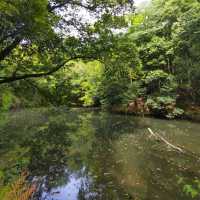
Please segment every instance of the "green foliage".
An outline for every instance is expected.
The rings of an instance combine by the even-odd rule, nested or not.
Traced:
[[[137,71],[139,71],[141,67],[141,65],[140,61],[138,57],[138,53],[135,44],[126,37],[126,35],[120,36],[120,35],[116,37],[116,39],[113,51],[106,55],[104,61],[104,69],[102,81],[100,88],[100,96],[102,104],[106,106],[111,107],[115,105],[119,105],[127,102],[131,97],[127,97],[128,93],[130,93],[132,79],[136,77]]]
[[[159,96],[161,97],[148,98],[146,103],[149,108],[151,109],[152,113],[158,116],[162,116],[166,117],[170,119],[176,118],[182,116],[184,112],[182,109],[176,107],[176,99],[173,98],[169,96]]]
[[[144,68],[148,70],[162,69],[167,72],[171,72],[171,63],[170,63],[173,57],[172,41],[167,41],[165,38],[156,36],[153,36],[150,41],[149,41],[146,43],[141,43],[141,47],[140,45],[139,50],[140,57],[142,61]]]
[[[183,190],[186,194],[187,195],[192,197],[193,198],[197,197],[199,193],[198,190],[194,189],[191,185],[184,185]]]
[[[112,49],[113,44],[111,41],[113,37],[113,29],[127,27],[127,24],[124,19],[124,15],[120,16],[116,14],[116,10],[125,13],[133,11],[133,1],[125,0],[121,1],[115,0],[109,1],[99,0],[101,1],[92,0],[88,2],[49,0],[22,0],[8,1],[0,0],[0,19],[1,17],[0,28],[2,31],[0,35],[0,84],[13,82],[18,80],[40,77],[53,74],[65,65],[68,61],[80,59],[89,60],[103,59],[103,56]],[[81,13],[92,15],[94,20],[86,24],[87,17]],[[73,9],[69,12],[69,7]]]
[[[125,104],[135,100],[139,97],[143,97],[152,110],[153,114],[157,114],[170,118],[174,118],[182,115],[183,111],[178,103],[184,98],[181,94],[181,88],[189,88],[191,92],[189,103],[199,105],[200,89],[199,90],[200,71],[199,64],[200,60],[199,33],[199,25],[200,19],[199,15],[200,7],[198,0],[183,0],[179,2],[175,0],[155,0],[145,9],[132,12],[132,2],[127,0],[119,1],[90,1],[87,5],[74,2],[66,2],[67,7],[63,7],[62,2],[57,0],[51,1],[46,0],[26,1],[17,0],[13,2],[7,1],[0,1],[1,18],[0,27],[4,30],[0,36],[0,71],[0,82],[15,81],[16,77],[25,76],[24,80],[6,86],[9,92],[1,92],[1,106],[5,110],[15,107],[56,105],[81,106],[98,106],[102,105],[111,106]],[[72,13],[68,13],[66,8],[71,5],[75,12],[83,8],[99,16],[94,22],[88,23],[75,18]],[[43,78],[34,79],[27,79],[26,75],[35,75],[42,74]],[[69,17],[69,21],[62,15],[58,15],[60,8]],[[69,31],[74,26],[77,30],[77,34]],[[5,56],[3,51],[13,46]],[[116,9],[125,14],[121,15],[116,14]],[[104,8],[108,12],[103,12]],[[14,44],[16,39],[18,43]]]
[[[150,71],[146,73],[146,74],[142,79],[143,82],[147,90],[147,94],[150,95],[175,95],[176,93],[177,86],[178,86],[174,76],[165,72],[162,70],[153,70],[155,71]]]
[[[74,94],[76,94],[80,95],[78,98],[78,99],[84,107],[85,106],[93,106],[97,103],[98,99],[95,98],[98,96],[98,91],[101,79],[102,79],[102,72],[103,68],[101,64],[100,63],[96,61],[96,62],[85,63],[80,63],[80,62],[75,64],[72,69],[71,80],[71,85],[75,87],[74,88],[71,92]]]
[[[3,111],[8,111],[12,104],[13,95],[12,94],[10,91],[7,91],[3,92],[1,99],[1,102],[2,106],[1,106]]]
[[[200,74],[199,67],[199,47],[198,43],[199,39],[199,13],[200,5],[197,0],[188,1],[184,0],[179,1],[173,0],[161,1],[163,0],[154,0],[144,11],[140,11],[137,15],[133,15],[133,20],[138,21],[138,17],[144,20],[139,20],[139,23],[133,23],[129,31],[129,37],[133,39],[137,45],[141,61],[145,70],[158,70],[162,69],[163,71],[173,75],[177,81],[177,87],[188,87],[192,88],[193,104],[199,104],[199,78]]]
[[[178,184],[182,186],[182,189],[183,191],[187,196],[192,198],[193,199],[197,199],[195,198],[199,197],[200,193],[200,181],[197,179],[193,180],[191,183],[187,183],[187,180],[183,179],[185,178],[179,177]]]
[[[101,90],[101,99],[102,99],[101,103],[106,106],[111,107],[115,105],[121,105],[124,101],[125,96],[126,98],[125,92],[126,92],[128,88],[127,87],[127,81],[123,79],[118,80],[120,79],[110,77],[109,79],[105,79],[102,83]]]
[[[147,74],[143,79],[145,85],[147,89],[147,105],[151,110],[152,113],[159,116],[164,116],[170,119],[173,118],[182,116],[184,112],[182,109],[176,107],[176,96],[177,84],[175,79],[174,76],[167,73],[161,70],[154,70],[156,71],[151,71],[147,73]]]
[[[43,84],[43,89],[48,92],[47,94],[49,95],[55,105],[59,105],[80,106],[95,106],[98,102],[98,91],[99,87],[102,77],[102,73],[103,67],[101,63],[97,61],[91,62],[75,62],[69,67],[63,70],[54,77],[52,75],[51,79],[45,79],[45,81],[39,83],[40,85]]]
[[[154,70],[156,71],[152,71],[148,72],[147,76],[145,77],[144,82],[145,84],[149,84],[153,82],[154,81],[158,81],[156,80],[160,81],[165,80],[168,76],[168,74],[161,70]]]
[[[134,81],[129,84],[127,92],[124,94],[126,95],[124,101],[126,103],[127,103],[131,102],[135,100],[139,97],[143,96],[143,98],[146,94],[146,89],[144,86],[143,88],[142,81],[136,80]]]

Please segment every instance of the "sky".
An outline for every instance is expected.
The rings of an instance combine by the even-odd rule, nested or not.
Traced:
[[[143,5],[145,5],[145,4],[150,2],[150,0],[135,0],[135,3],[136,7]]]
[[[95,17],[94,17],[85,10],[83,9],[81,9],[77,16],[81,20],[88,22],[89,21],[90,23],[95,22]],[[146,5],[152,0],[134,0],[135,6],[136,6],[136,10],[140,10],[145,8],[146,6],[144,5]],[[64,30],[64,34],[67,33],[72,33],[72,35],[79,35],[77,31],[78,30],[75,30],[73,26],[67,26],[67,28],[68,29]],[[65,13],[61,11],[60,13],[62,17],[63,17],[67,20],[69,20],[69,18],[64,16],[65,14]],[[58,32],[60,32],[60,29],[55,30]],[[73,13],[73,10],[72,11]]]

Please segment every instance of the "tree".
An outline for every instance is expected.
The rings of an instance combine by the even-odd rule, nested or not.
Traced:
[[[176,80],[178,81],[178,89],[177,94],[188,93],[188,100],[191,104],[191,98],[194,103],[198,103],[197,101],[200,93],[198,85],[199,85],[200,70],[199,69],[199,29],[199,16],[200,3],[196,0],[189,1],[185,0],[175,1],[177,0],[153,0],[151,5],[144,11],[134,14],[131,19],[132,25],[129,31],[129,37],[134,39],[139,50],[140,57],[144,70],[148,71],[161,69],[170,74],[174,75]],[[180,99],[182,98],[180,94]]]
[[[102,83],[100,89],[100,94],[102,101],[102,103],[109,107],[111,106],[120,105],[124,103],[127,103],[127,93],[132,82],[132,73],[140,67],[140,61],[138,57],[138,52],[135,44],[130,38],[129,39],[125,33],[124,35],[116,37],[114,41],[113,40],[114,48],[105,56],[104,65],[104,71],[102,77]]]
[[[200,47],[199,43],[200,35],[200,17],[199,13],[200,9],[200,3],[196,2],[197,3],[193,3],[193,7],[182,15],[174,26],[173,29],[173,41],[174,43],[176,56],[174,61],[176,68],[177,78],[180,84],[182,84],[184,88],[189,88],[192,94],[192,98],[195,103],[200,103],[198,100],[200,96],[199,84],[200,76],[200,69],[199,65],[200,61]]]
[[[67,0],[18,0],[14,1],[6,0],[0,0],[0,18],[1,16],[0,28],[2,30],[0,37],[0,83],[7,83],[28,78],[40,77],[52,74],[57,71],[70,61],[80,59],[86,59],[88,60],[101,58],[103,54],[111,48],[112,28],[119,28],[126,25],[123,19],[123,13],[133,11],[133,0],[112,0],[106,1],[102,0],[98,1],[94,0],[85,1]],[[88,19],[82,20],[84,14],[93,18],[90,20]],[[82,15],[78,13],[83,13]]]

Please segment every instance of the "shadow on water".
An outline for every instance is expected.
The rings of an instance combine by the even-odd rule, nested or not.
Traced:
[[[98,111],[87,111],[79,109],[68,110],[51,108],[52,109],[43,109],[27,110],[15,113],[6,114],[0,121],[0,154],[1,158],[0,163],[0,188],[10,182],[25,168],[29,170],[30,174],[30,179],[33,177],[42,177],[42,184],[38,193],[35,199],[42,200],[115,200],[119,199],[152,200],[158,199],[167,200],[178,200],[199,199],[198,194],[194,195],[198,188],[198,182],[200,179],[199,162],[193,158],[187,157],[176,152],[169,150],[166,146],[155,140],[149,140],[147,129],[149,127],[158,132],[175,144],[181,145],[199,154],[200,135],[198,133],[200,125],[184,121],[169,121],[146,118],[140,118],[110,114]]]

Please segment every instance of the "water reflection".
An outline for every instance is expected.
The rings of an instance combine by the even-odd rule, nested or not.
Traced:
[[[31,176],[44,177],[38,199],[43,200],[89,200],[93,199],[98,200],[124,200],[128,199],[153,200],[157,199],[168,200],[174,199],[181,200],[188,200],[188,196],[183,193],[182,186],[178,184],[181,177],[188,183],[190,183],[196,178],[200,178],[199,163],[193,159],[168,150],[166,146],[155,140],[148,140],[148,134],[147,127],[150,127],[161,134],[175,144],[183,145],[187,148],[198,153],[200,152],[199,145],[200,137],[197,133],[200,127],[200,125],[182,121],[169,121],[146,118],[137,118],[129,116],[114,115],[98,111],[88,112],[83,110],[45,109],[38,110],[29,110],[10,115],[0,124],[0,154],[1,158],[0,163],[0,171],[4,173],[3,177],[8,181],[22,169],[26,167],[30,171]]]
[[[55,187],[49,190],[46,185],[47,183],[48,185],[48,181],[45,180],[45,182],[43,185],[43,192],[40,198],[42,200],[48,200],[61,199],[65,199],[78,200],[76,199],[82,200],[87,198],[88,199],[94,199],[97,194],[95,193],[90,193],[88,190],[90,189],[88,188],[92,183],[92,179],[85,174],[85,168],[80,169],[82,170],[76,172],[70,173],[66,170],[66,172],[65,172],[67,175],[70,174],[65,181],[65,185],[61,186]]]
[[[51,171],[55,168],[57,168],[65,163],[67,159],[67,148],[70,144],[69,136],[68,135],[68,130],[69,132],[67,125],[58,123],[58,121],[53,121],[46,123],[41,127],[39,129],[34,135],[35,136],[28,138],[25,142],[24,140],[23,146],[25,146],[29,148],[30,160],[29,169],[32,171],[36,171],[40,174],[46,173],[46,171],[52,172]]]

